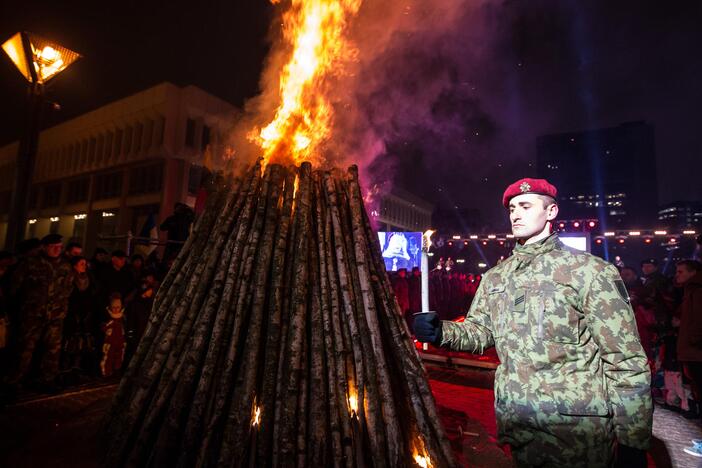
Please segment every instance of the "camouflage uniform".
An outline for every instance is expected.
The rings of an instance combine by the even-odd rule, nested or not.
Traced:
[[[501,362],[495,377],[495,408],[501,442],[510,444],[516,464],[528,466],[606,466],[611,465],[615,438],[620,444],[646,450],[651,435],[652,409],[650,394],[650,373],[624,285],[615,267],[594,256],[567,248],[555,234],[541,242],[516,247],[512,256],[486,273],[464,323],[442,322],[442,346],[479,353],[494,344]]]
[[[16,370],[9,380],[13,383],[18,383],[28,374],[37,342],[42,342],[45,353],[41,360],[41,381],[52,382],[58,374],[63,322],[67,312],[68,300],[73,288],[73,268],[61,258],[53,259],[42,254],[26,259],[18,268],[13,277],[12,290],[19,295],[21,302],[19,340],[19,357]]]

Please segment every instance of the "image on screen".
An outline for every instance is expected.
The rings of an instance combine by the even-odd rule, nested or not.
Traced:
[[[588,242],[588,238],[584,236],[559,236],[560,240],[566,245],[572,248],[582,251],[588,252],[589,250]]]
[[[405,267],[408,271],[415,267],[421,268],[421,254],[422,232],[390,232],[380,231],[378,233],[382,254],[387,271],[397,271]]]

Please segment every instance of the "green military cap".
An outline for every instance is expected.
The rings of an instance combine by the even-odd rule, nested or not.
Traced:
[[[41,245],[46,245],[62,243],[62,236],[59,234],[48,234],[41,239]]]

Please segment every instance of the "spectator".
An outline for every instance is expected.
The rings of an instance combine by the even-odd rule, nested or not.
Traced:
[[[421,270],[417,267],[413,267],[411,276],[408,280],[408,285],[409,305],[409,309],[411,313],[416,313],[421,311]]]
[[[14,257],[10,252],[4,251],[0,251],[0,376],[5,375],[9,364],[9,359],[10,339],[11,335],[10,328],[10,317],[8,312],[10,304],[9,297],[9,273],[14,263]]]
[[[145,271],[143,278],[140,283],[140,287],[132,293],[132,299],[128,300],[126,320],[127,336],[127,348],[125,362],[128,362],[134,354],[143,335],[147,327],[153,304],[154,299],[158,288],[155,272],[151,271]]]
[[[407,270],[404,268],[400,268],[397,272],[391,279],[396,298],[403,316],[406,316],[409,308],[409,287],[406,275]]]
[[[41,251],[39,255],[29,257],[19,265],[13,276],[11,290],[21,298],[19,349],[18,361],[14,373],[10,376],[9,383],[14,386],[20,385],[29,372],[38,343],[43,344],[43,354],[40,359],[40,379],[39,386],[41,390],[51,393],[60,391],[56,381],[59,369],[59,358],[61,347],[63,322],[67,312],[69,297],[72,291],[74,274],[70,265],[61,258],[62,238],[59,234],[50,234],[41,239]]]
[[[131,293],[135,286],[132,274],[125,266],[127,257],[124,251],[120,250],[115,250],[111,256],[111,263],[101,271],[97,272],[101,290],[102,301],[104,305],[107,305],[110,297],[115,293],[119,293],[121,298],[125,298]]]
[[[64,324],[64,339],[62,361],[62,367],[65,371],[85,373],[91,375],[95,373],[97,369],[95,358],[94,318],[97,307],[97,286],[93,277],[87,270],[87,260],[81,256],[72,257],[71,262],[74,272],[74,288],[69,300],[68,312]]]
[[[626,287],[635,317],[638,331],[641,341],[643,347],[649,360],[649,365],[653,365],[653,344],[655,337],[655,329],[656,321],[653,309],[641,303],[640,298],[642,295],[642,288],[640,280],[636,271],[630,267],[623,267],[620,271],[620,275]]]
[[[124,316],[124,309],[120,293],[112,293],[109,298],[109,304],[106,309],[109,320],[102,327],[104,338],[102,349],[103,353],[100,365],[101,372],[104,377],[109,377],[121,369],[124,356],[126,343],[125,339]]]
[[[133,254],[130,259],[129,268],[129,272],[131,273],[134,284],[138,284],[142,278],[144,267],[144,260],[141,254]]]
[[[82,256],[82,247],[80,243],[73,241],[67,244],[64,251],[64,255],[67,261],[71,262],[70,261],[73,257],[77,257]]]
[[[181,250],[183,244],[188,238],[190,231],[190,227],[194,219],[194,213],[191,207],[179,202],[174,205],[174,214],[168,217],[160,226],[160,230],[168,232],[168,243],[165,249],[164,260],[175,258]]]
[[[41,248],[41,241],[37,238],[31,238],[21,241],[17,246],[17,254],[20,259],[31,257],[39,255]]]
[[[98,247],[95,250],[93,257],[89,263],[89,270],[93,272],[98,278],[102,273],[102,271],[108,269],[110,262],[110,257],[107,251],[103,248]]]
[[[679,307],[680,329],[677,346],[678,356],[679,361],[683,363],[686,373],[693,382],[693,388],[698,403],[702,397],[702,264],[692,260],[684,260],[676,264],[675,283],[683,288],[683,300]]]

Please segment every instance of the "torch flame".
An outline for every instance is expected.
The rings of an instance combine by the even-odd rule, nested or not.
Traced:
[[[358,402],[356,394],[352,392],[350,392],[348,399],[349,409],[351,413],[352,417],[358,413]]]
[[[253,428],[257,428],[260,424],[261,412],[261,407],[257,405],[256,399],[254,399],[252,411],[251,421],[251,425]]]
[[[248,137],[262,148],[265,163],[275,160],[280,162],[291,161],[296,164],[306,161],[319,163],[321,158],[319,153],[320,145],[330,136],[333,117],[332,106],[326,94],[329,87],[326,77],[340,73],[344,61],[350,59],[354,52],[344,37],[347,22],[360,8],[362,0],[291,0],[291,7],[283,15],[283,37],[292,47],[291,54],[281,73],[279,87],[280,103],[272,121],[261,129],[255,128]]]
[[[428,252],[428,251],[432,244],[431,240],[431,236],[437,231],[431,229],[426,231],[423,234],[422,250],[426,252]]]
[[[429,468],[432,466],[429,457],[422,456],[418,454],[414,454],[414,459],[418,466],[422,468]]]

